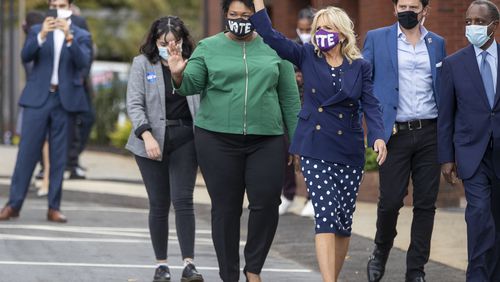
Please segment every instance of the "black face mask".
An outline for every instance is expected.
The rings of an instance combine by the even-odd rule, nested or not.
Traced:
[[[402,12],[398,13],[398,20],[401,26],[406,29],[412,29],[416,26],[417,26],[419,22],[418,17],[419,13],[418,13],[411,11],[404,11],[406,12]]]
[[[253,32],[254,28],[250,21],[246,19],[240,18],[236,19],[226,19],[225,21],[226,27],[231,33],[237,37],[241,38],[246,36]]]

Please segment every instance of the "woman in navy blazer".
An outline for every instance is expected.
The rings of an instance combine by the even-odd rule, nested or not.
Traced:
[[[378,101],[372,93],[371,67],[369,63],[361,58],[361,54],[356,45],[352,22],[342,9],[331,7],[318,11],[314,19],[312,29],[312,44],[300,45],[288,39],[273,29],[262,0],[255,0],[254,4],[257,12],[249,19],[266,43],[284,59],[289,60],[301,69],[304,79],[304,105],[299,114],[299,119],[296,131],[290,150],[292,154],[300,155],[302,171],[315,209],[316,243],[317,256],[324,281],[337,281],[348,248],[355,202],[363,172],[365,149],[364,137],[360,113],[361,106],[372,137],[368,142],[378,153],[377,161],[381,165],[385,160],[387,151],[383,140],[384,130],[381,110]]]

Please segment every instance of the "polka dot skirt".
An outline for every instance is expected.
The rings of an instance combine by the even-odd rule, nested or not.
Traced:
[[[315,212],[315,227],[316,233],[333,233],[344,236],[351,236],[353,214],[356,206],[356,200],[362,176],[364,172],[361,167],[356,167],[343,165],[321,160],[314,159],[306,157],[301,157],[301,168],[307,185],[307,189],[312,201]]]

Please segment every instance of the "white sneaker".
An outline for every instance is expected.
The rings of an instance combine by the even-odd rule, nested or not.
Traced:
[[[39,188],[37,192],[37,196],[40,197],[44,197],[48,195],[48,190],[41,188]]]
[[[314,217],[315,213],[314,212],[314,208],[312,203],[311,200],[308,200],[305,205],[303,209],[302,210],[300,215],[306,217]]]
[[[279,215],[285,215],[283,214],[287,213],[293,202],[293,201],[288,200],[286,197],[282,196],[281,197],[281,203],[279,207]]]

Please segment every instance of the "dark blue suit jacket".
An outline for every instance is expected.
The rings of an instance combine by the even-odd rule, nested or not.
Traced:
[[[493,109],[490,107],[479,70],[474,47],[470,44],[469,46],[446,58],[443,63],[438,122],[438,139],[439,159],[440,163],[456,162],[458,174],[461,179],[467,179],[473,176],[483,157],[492,135],[494,139],[494,154],[496,158],[494,164],[500,164],[499,154],[500,150],[500,88],[498,86]],[[500,178],[500,165],[496,165],[495,170],[496,175]],[[500,82],[500,70],[496,81]],[[500,44],[498,48],[500,56]]]
[[[80,112],[87,111],[89,106],[86,98],[83,86],[83,72],[89,67],[91,60],[91,38],[88,32],[72,24],[71,28],[74,38],[72,45],[69,48],[64,42],[61,52],[59,67],[59,94],[63,108],[69,112]],[[50,82],[53,68],[54,53],[53,32],[49,33],[45,42],[41,47],[38,45],[37,36],[41,29],[41,25],[36,25],[31,28],[21,53],[22,61],[27,62],[34,61],[34,66],[31,75],[28,77],[26,85],[19,100],[19,104],[24,107],[39,107],[46,101],[49,95]]]
[[[393,25],[369,31],[366,36],[363,52],[363,57],[372,64],[373,68],[374,94],[379,100],[382,106],[385,131],[385,140],[388,141],[392,133],[392,129],[396,120],[397,110],[399,103],[399,91],[398,44],[398,23]],[[436,103],[438,103],[438,84],[439,80],[438,78],[439,72],[436,66],[446,57],[445,42],[443,38],[429,31],[425,38],[430,60],[433,80],[433,87]]]
[[[290,150],[292,153],[327,161],[335,162],[347,165],[364,166],[364,157],[365,147],[363,130],[360,115],[360,105],[362,105],[369,130],[372,137],[368,142],[371,147],[376,139],[383,139],[384,131],[382,121],[382,115],[378,101],[372,93],[371,65],[363,59],[356,59],[343,70],[342,79],[343,86],[340,93],[333,93],[333,79],[330,72],[330,67],[324,57],[318,57],[312,44],[300,45],[288,39],[278,32],[272,29],[271,23],[266,11],[262,10],[254,14],[251,18],[251,22],[267,44],[277,52],[279,56],[293,63],[301,69],[304,79],[304,102],[303,107],[299,114],[298,124]]]

